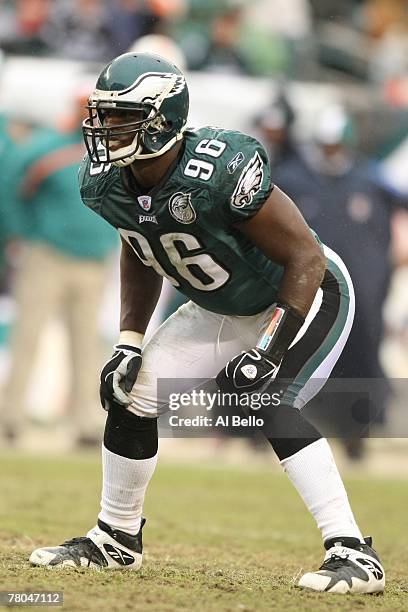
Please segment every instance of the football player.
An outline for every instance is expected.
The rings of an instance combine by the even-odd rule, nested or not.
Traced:
[[[384,571],[369,538],[364,538],[355,520],[328,443],[302,415],[301,408],[320,390],[344,347],[352,325],[354,310],[354,294],[350,277],[341,259],[320,241],[305,222],[292,201],[271,180],[266,153],[256,139],[242,133],[211,127],[189,130],[186,126],[189,104],[187,84],[183,72],[163,58],[149,54],[127,53],[115,59],[101,72],[89,102],[89,117],[82,126],[88,153],[80,169],[80,189],[84,203],[118,229],[122,240],[121,263],[121,318],[119,338],[111,358],[102,370],[100,385],[101,403],[108,412],[103,444],[103,484],[101,508],[96,525],[83,537],[71,539],[59,546],[34,550],[30,558],[31,564],[55,567],[74,566],[114,569],[138,569],[142,562],[143,497],[156,466],[158,441],[157,419],[167,408],[168,399],[156,386],[160,378],[174,378],[189,391],[188,378],[215,378],[221,391],[251,392],[279,383],[282,392],[280,405],[263,409],[267,417],[267,436],[283,467],[320,529],[326,551],[323,566],[300,577],[299,586],[319,591],[365,593],[381,592],[384,587]],[[158,329],[148,342],[144,342],[145,331],[160,294],[163,276],[190,299]]]

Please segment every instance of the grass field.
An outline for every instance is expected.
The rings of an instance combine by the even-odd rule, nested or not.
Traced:
[[[242,469],[203,465],[177,466],[166,463],[160,465],[148,493],[145,511],[148,520],[145,530],[145,559],[143,569],[138,573],[89,572],[83,569],[58,571],[30,567],[26,559],[33,547],[58,544],[70,537],[82,535],[94,524],[99,500],[100,477],[99,457],[91,455],[76,458],[52,457],[44,458],[5,454],[0,457],[0,590],[64,590],[64,610],[95,610],[164,612],[179,610],[208,612],[273,610],[284,611],[332,611],[379,610],[393,612],[408,611],[408,480],[374,479],[347,480],[348,489],[357,516],[366,533],[373,535],[387,571],[387,590],[383,596],[337,596],[300,591],[292,586],[301,572],[318,566],[323,559],[320,538],[312,520],[283,475],[270,472],[266,467]]]

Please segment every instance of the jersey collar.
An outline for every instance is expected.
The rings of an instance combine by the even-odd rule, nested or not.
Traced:
[[[142,195],[148,195],[152,198],[160,191],[176,168],[184,154],[185,146],[185,140],[183,143],[177,156],[170,166],[160,181],[147,192],[145,188],[141,187],[129,166],[127,166],[120,168],[120,174],[123,185],[127,193],[133,197],[136,197]]]

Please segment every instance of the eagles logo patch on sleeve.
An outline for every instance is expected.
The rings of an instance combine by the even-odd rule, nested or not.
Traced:
[[[253,156],[243,170],[241,174],[235,189],[231,197],[231,204],[236,208],[242,208],[249,205],[252,201],[255,194],[260,191],[263,179],[263,162],[258,152]]]

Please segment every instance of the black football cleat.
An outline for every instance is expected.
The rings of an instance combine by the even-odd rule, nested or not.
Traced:
[[[361,543],[357,538],[341,537],[331,539],[325,542],[326,553],[323,564],[318,571],[304,574],[300,579],[297,586],[303,588],[334,593],[378,593],[384,591],[385,581],[384,570],[377,554],[371,547],[372,541],[370,537],[365,538],[365,543]]]
[[[42,548],[34,550],[29,559],[30,564],[52,568],[73,567],[87,567],[92,569],[127,570],[138,570],[142,563],[142,530],[146,519],[142,519],[141,526],[138,534],[134,536],[112,528],[105,523],[99,520],[96,526],[88,532],[86,536],[71,539],[56,547]]]

